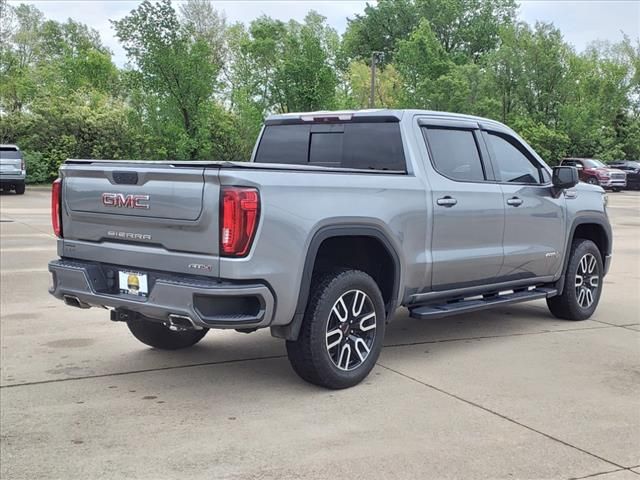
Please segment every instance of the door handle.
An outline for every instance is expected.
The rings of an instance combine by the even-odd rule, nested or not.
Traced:
[[[443,206],[447,207],[451,207],[457,204],[457,200],[456,199],[451,197],[452,196],[446,196],[441,198],[437,199],[437,204]]]
[[[516,207],[520,206],[523,202],[523,200],[517,197],[513,197],[507,200],[507,204],[512,206]]]

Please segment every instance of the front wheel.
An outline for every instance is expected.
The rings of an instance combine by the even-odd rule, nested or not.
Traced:
[[[558,318],[570,320],[586,320],[594,313],[601,295],[603,279],[603,263],[599,249],[592,241],[583,239],[576,239],[572,245],[569,261],[566,272],[565,286],[562,294],[547,299],[547,304],[552,314]]]
[[[158,349],[169,350],[173,350],[191,347],[200,341],[207,333],[208,329],[195,330],[173,331],[161,323],[147,320],[136,319],[127,321],[127,326],[136,339],[147,345]]]
[[[594,177],[590,177],[589,179],[588,177],[587,183],[594,185],[599,185],[599,181],[595,178]]]
[[[384,336],[386,315],[382,295],[375,281],[366,273],[356,270],[341,270],[323,275],[314,282],[298,339],[294,341],[287,341],[286,346],[289,360],[295,372],[302,378],[310,383],[332,389],[341,389],[356,385],[368,375],[378,358],[381,350]]]

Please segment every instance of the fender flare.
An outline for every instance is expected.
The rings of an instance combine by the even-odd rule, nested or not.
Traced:
[[[398,305],[398,298],[400,298],[401,278],[402,270],[400,256],[387,235],[379,226],[367,224],[343,224],[341,225],[326,225],[315,232],[309,244],[305,259],[294,317],[288,325],[271,327],[272,335],[289,340],[297,340],[310,294],[312,277],[315,265],[317,254],[322,243],[329,238],[342,237],[368,237],[377,239],[388,252],[394,265],[393,294],[385,306],[387,311],[387,322]]]
[[[571,247],[575,236],[576,229],[581,225],[590,224],[594,224],[599,226],[603,229],[607,243],[605,254],[606,256],[610,256],[612,251],[612,230],[610,224],[607,219],[601,216],[591,215],[584,215],[573,220],[566,243],[565,252],[563,260],[562,273],[556,284],[559,294],[563,293],[567,270],[570,258]],[[603,258],[603,262],[606,262],[605,258]]]

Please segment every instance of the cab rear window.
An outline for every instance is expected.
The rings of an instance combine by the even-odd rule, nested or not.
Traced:
[[[272,163],[336,167],[359,169],[398,171],[406,171],[406,165],[399,126],[398,122],[384,122],[370,123],[363,122],[359,123],[303,124],[266,125],[255,156],[255,163]]]

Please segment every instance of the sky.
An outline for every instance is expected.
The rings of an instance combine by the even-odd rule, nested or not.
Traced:
[[[640,0],[520,0],[519,18],[533,25],[537,21],[551,22],[560,29],[566,41],[581,52],[591,41],[599,40],[620,41],[623,37],[623,32],[633,38],[640,38]],[[263,14],[282,20],[302,20],[308,11],[312,9],[327,17],[328,23],[341,33],[345,30],[348,18],[362,12],[366,5],[366,1],[348,0],[236,0],[218,1],[214,0],[213,4],[217,9],[225,12],[229,23],[241,22],[246,23]],[[126,58],[114,35],[109,19],[120,19],[137,6],[140,1],[124,0],[56,0],[26,1],[9,1],[10,4],[31,3],[43,12],[47,18],[62,21],[71,18],[86,24],[99,31],[104,43],[114,52],[114,61],[119,67],[125,64]],[[181,2],[174,0],[174,5]]]

